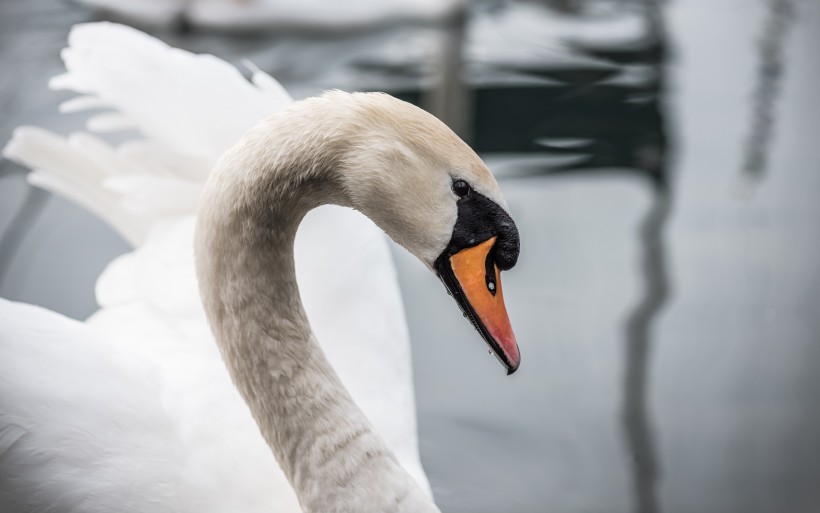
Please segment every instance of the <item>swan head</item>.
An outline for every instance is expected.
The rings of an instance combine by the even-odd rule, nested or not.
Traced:
[[[332,104],[334,116],[342,116],[344,120],[333,121],[333,115],[324,121],[336,126],[347,126],[343,156],[337,164],[348,204],[366,214],[394,240],[413,254],[438,276],[468,318],[510,374],[516,371],[520,362],[518,346],[506,312],[499,273],[513,267],[517,262],[520,244],[518,231],[494,177],[476,153],[443,123],[425,111],[385,94],[330,92],[317,99]]]

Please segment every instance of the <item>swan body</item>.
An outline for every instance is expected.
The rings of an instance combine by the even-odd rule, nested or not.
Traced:
[[[167,512],[300,512],[297,497],[271,454],[229,377],[200,310],[192,309],[185,296],[197,294],[191,253],[193,220],[188,218],[167,229],[156,231],[141,248],[114,261],[100,278],[98,290],[107,303],[84,324],[37,307],[0,300],[0,511]],[[340,375],[390,446],[423,486],[427,481],[417,457],[412,390],[396,385],[411,384],[408,353],[398,347],[404,328],[400,297],[389,292],[395,288],[387,245],[364,218],[349,211],[328,208],[314,211],[301,228],[296,250],[298,279],[309,315],[326,342],[323,346]],[[313,250],[332,253],[336,234],[353,244],[341,262],[348,274],[341,275]],[[353,286],[372,295],[379,302],[333,301]],[[362,237],[355,227],[363,225],[372,237]]]
[[[84,324],[32,306],[0,301],[0,511],[154,512],[299,511],[298,500],[228,376],[208,327],[197,292],[192,248],[195,206],[203,184],[221,153],[262,118],[293,102],[274,79],[256,70],[248,82],[236,69],[218,59],[177,50],[126,26],[102,23],[75,26],[63,55],[68,72],[54,79],[51,86],[81,93],[62,106],[68,111],[104,108],[88,120],[90,133],[137,129],[139,135],[116,147],[86,131],[63,137],[39,128],[19,128],[3,153],[31,168],[30,182],[76,201],[108,222],[135,246],[135,250],[112,261],[96,283],[100,309]],[[376,430],[428,496],[430,489],[419,461],[408,335],[391,255],[380,229],[351,209],[329,206],[312,211],[301,225],[295,243],[297,279],[307,315],[327,357]]]

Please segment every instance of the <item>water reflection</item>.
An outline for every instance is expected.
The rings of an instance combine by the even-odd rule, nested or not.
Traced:
[[[748,178],[755,180],[761,180],[765,174],[767,157],[773,133],[775,118],[775,105],[780,94],[785,65],[784,45],[795,16],[795,6],[793,0],[769,0],[769,10],[759,45],[759,60],[756,85],[752,100],[753,108],[750,133],[747,140],[743,165],[743,171]]]
[[[670,287],[666,264],[666,250],[664,244],[664,231],[671,209],[671,197],[667,190],[658,190],[639,230],[639,240],[642,246],[643,294],[625,324],[625,357],[623,402],[621,411],[627,449],[632,464],[635,512],[640,513],[655,513],[660,510],[657,495],[657,488],[660,478],[660,462],[657,454],[647,401],[649,384],[648,377],[651,360],[652,341],[651,332],[653,322],[662,310],[670,294]]]
[[[465,141],[472,143],[472,104],[473,100],[471,88],[464,82],[463,77],[465,71],[463,58],[468,16],[466,10],[460,10],[451,17],[438,34],[439,50],[432,58],[435,63],[434,72],[438,79],[433,86],[422,92],[421,105],[444,122]]]
[[[664,234],[672,203],[669,156],[664,147],[657,155],[657,167],[648,172],[654,181],[655,193],[639,232],[639,240],[642,245],[642,266],[645,292],[627,320],[625,327],[625,359],[622,416],[627,446],[632,460],[635,513],[656,513],[660,511],[658,496],[658,486],[661,475],[659,456],[656,450],[648,404],[648,378],[652,345],[651,332],[653,321],[662,310],[670,293]],[[657,50],[651,54],[658,59],[655,63],[658,80],[653,103],[660,122],[658,129],[661,134],[665,133],[659,106],[663,100],[665,60],[668,44],[659,0],[648,2],[647,17],[651,31],[652,46]]]

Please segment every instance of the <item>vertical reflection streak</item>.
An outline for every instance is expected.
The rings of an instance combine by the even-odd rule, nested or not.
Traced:
[[[435,57],[436,83],[429,91],[422,91],[421,103],[423,108],[437,117],[468,143],[472,142],[471,124],[472,96],[471,88],[464,80],[463,73],[465,64],[463,56],[468,19],[467,8],[459,8],[444,23],[439,35],[439,55]]]
[[[622,419],[628,452],[631,459],[636,513],[658,513],[659,509],[657,490],[660,472],[648,410],[647,399],[649,366],[652,346],[651,334],[652,322],[665,305],[670,292],[664,244],[664,231],[670,211],[670,195],[664,190],[656,189],[651,205],[639,230],[639,238],[643,249],[642,264],[644,283],[644,293],[640,301],[630,315],[625,326],[625,352],[624,389],[622,408]]]
[[[792,0],[769,0],[769,13],[759,46],[760,58],[757,83],[752,99],[753,110],[750,133],[747,139],[743,165],[743,172],[746,177],[758,181],[764,177],[767,161],[767,155],[771,142],[775,119],[774,106],[781,90],[781,84],[785,66],[784,44],[793,20],[795,8]]]
[[[651,331],[654,320],[663,308],[670,295],[664,234],[671,209],[672,198],[668,151],[664,151],[659,160],[657,172],[654,176],[652,202],[639,228],[639,242],[642,249],[641,266],[643,273],[643,295],[626,320],[624,331],[625,356],[622,406],[621,415],[627,452],[632,468],[633,508],[636,513],[660,513],[658,486],[661,475],[661,467],[656,449],[648,404],[649,376],[652,345]],[[665,56],[667,47],[662,7],[667,3],[663,0],[646,0],[649,36],[656,41],[661,49],[660,55]],[[658,106],[660,109],[665,89],[664,58],[658,64]]]

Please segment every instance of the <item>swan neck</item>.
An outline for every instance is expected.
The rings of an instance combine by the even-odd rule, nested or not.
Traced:
[[[302,143],[298,152],[271,153],[269,141],[260,130],[252,131],[222,159],[211,176],[201,198],[196,229],[197,272],[205,311],[231,376],[306,511],[361,511],[365,503],[369,510],[438,511],[402,467],[372,427],[340,381],[312,334],[298,291],[293,254],[294,240],[298,224],[309,210],[323,203],[348,204],[330,160],[314,159],[312,165],[303,163],[302,154],[320,154],[328,149]],[[316,146],[343,143],[325,140],[315,141]]]

